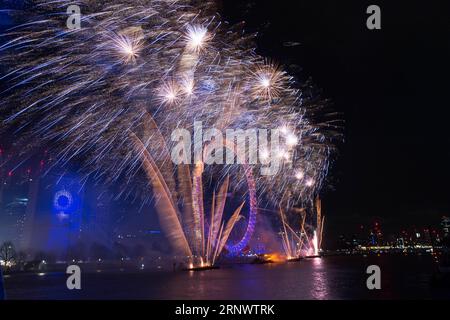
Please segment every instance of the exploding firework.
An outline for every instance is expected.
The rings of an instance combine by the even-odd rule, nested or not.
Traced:
[[[279,99],[282,93],[284,88],[289,84],[290,79],[285,72],[281,71],[278,67],[268,64],[264,64],[255,67],[256,71],[252,75],[253,79],[252,90],[254,99],[260,99],[268,103],[274,100]]]
[[[284,146],[276,154],[282,161],[281,171],[273,176],[261,176],[259,165],[249,165],[260,200],[273,205],[290,207],[300,202],[310,203],[322,185],[328,169],[335,127],[325,114],[319,119],[312,115],[320,113],[325,103],[315,97],[308,83],[298,84],[283,70],[254,53],[253,41],[239,30],[229,29],[213,11],[213,2],[153,0],[78,1],[81,8],[81,29],[66,29],[67,8],[73,4],[71,0],[47,1],[36,0],[23,10],[13,12],[21,24],[2,35],[0,48],[1,110],[2,132],[13,132],[28,150],[38,146],[50,146],[56,160],[52,166],[63,166],[73,163],[81,164],[81,169],[89,179],[122,186],[116,197],[136,199],[139,195],[144,203],[150,202],[155,194],[147,191],[156,186],[148,177],[141,152],[136,151],[133,135],[140,140],[164,177],[168,190],[176,190],[174,177],[179,173],[184,181],[192,169],[170,164],[171,132],[178,128],[192,130],[194,121],[201,121],[203,125],[221,129],[246,128],[281,129]],[[205,168],[205,175],[230,176],[229,186],[247,193],[246,176],[239,165]],[[190,207],[190,192],[168,193],[175,204],[185,201]]]
[[[179,172],[181,190],[185,195],[185,209],[182,219],[178,206],[173,202],[175,190],[170,189],[153,159],[142,142],[133,134],[134,141],[143,158],[144,167],[158,200],[156,206],[159,216],[161,225],[176,251],[189,259],[190,269],[197,268],[212,267],[222,252],[235,225],[239,218],[245,202],[240,205],[231,216],[226,224],[224,220],[224,212],[229,183],[228,177],[219,190],[218,194],[213,194],[210,218],[208,225],[204,205],[204,194],[202,178],[203,174],[203,166],[202,162],[194,166],[192,184],[189,178],[189,171]]]
[[[325,221],[325,216],[322,215],[322,207],[320,198],[318,196],[315,201],[315,207],[316,219],[315,226],[309,226],[309,230],[307,230],[306,220],[307,214],[305,209],[296,210],[300,215],[300,227],[298,230],[290,224],[289,220],[285,213],[280,208],[280,216],[282,224],[282,244],[283,250],[288,260],[297,260],[297,259],[305,256],[314,257],[319,256],[322,248],[323,233],[323,229]],[[293,220],[298,220],[298,218]]]

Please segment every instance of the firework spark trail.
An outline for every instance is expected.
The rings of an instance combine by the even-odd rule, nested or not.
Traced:
[[[203,173],[203,164],[196,164],[194,169],[192,185],[193,210],[194,218],[194,229],[195,247],[194,251],[198,255],[203,255],[204,251],[204,213],[203,185],[202,181]]]
[[[215,215],[213,220],[211,221],[213,222],[211,226],[212,230],[212,237],[216,238],[220,228],[220,224],[222,220],[222,216],[225,208],[225,204],[227,196],[229,183],[229,178],[227,177],[225,181],[219,190],[217,197],[217,202],[214,212],[215,210]]]
[[[203,169],[203,163],[195,166],[192,184],[189,189],[192,190],[193,207],[194,221],[195,219],[194,229],[190,229],[190,225],[182,225],[180,217],[177,207],[173,201],[172,191],[168,188],[162,175],[146,147],[136,135],[130,134],[133,140],[136,148],[141,154],[144,168],[153,188],[153,191],[158,198],[155,206],[157,210],[162,229],[168,237],[174,249],[185,257],[189,259],[192,266],[195,266],[196,258],[200,257],[200,267],[209,266],[213,266],[221,253],[238,219],[245,202],[241,204],[228,221],[224,231],[223,211],[225,207],[225,203],[229,179],[226,180],[219,190],[219,198],[216,205],[216,194],[214,191],[208,234],[207,238],[205,238],[206,217],[203,200],[203,185],[202,181]],[[187,237],[186,232],[195,231],[195,237]]]
[[[202,121],[205,127],[217,127],[221,129],[281,128],[285,146],[279,155],[284,161],[280,172],[274,176],[260,176],[260,164],[249,167],[255,176],[254,186],[261,197],[276,205],[292,206],[300,202],[310,202],[321,187],[328,170],[335,125],[324,113],[319,121],[314,115],[322,113],[324,102],[316,97],[308,83],[298,84],[278,66],[255,54],[252,37],[244,36],[239,26],[230,29],[215,15],[213,2],[149,0],[79,1],[82,14],[81,29],[73,30],[66,29],[67,7],[74,3],[70,0],[49,1],[37,0],[30,7],[14,13],[23,23],[1,35],[3,43],[0,47],[0,93],[5,97],[0,104],[1,132],[14,129],[17,138],[27,146],[24,150],[41,145],[50,145],[57,156],[57,164],[82,163],[87,177],[107,183],[124,182],[119,195],[135,197],[140,194],[144,202],[152,201],[148,189],[151,185],[142,174],[142,159],[130,139],[130,132],[141,140],[165,177],[179,171],[184,188],[178,188],[182,198],[187,201],[182,223],[193,224],[191,211],[192,195],[186,182],[190,181],[189,168],[170,166],[167,151],[171,146],[167,138],[176,127],[192,130],[194,121]],[[230,176],[230,187],[246,191],[246,177],[238,164],[221,168],[220,177]],[[208,167],[204,172],[212,174],[216,168]],[[175,190],[173,182],[168,180],[168,189]],[[148,129],[147,122],[155,122],[154,128]],[[172,193],[173,202],[178,196]]]
[[[282,210],[280,208],[280,215],[284,232],[282,234],[282,242],[283,248],[285,252],[288,259],[290,259],[293,257],[295,257],[295,253],[292,251],[291,242],[290,238],[287,232],[286,224],[284,214]]]
[[[173,203],[170,191],[165,183],[164,179],[161,174],[149,153],[147,151],[144,145],[136,136],[132,135],[136,147],[142,154],[144,167],[153,187],[153,191],[157,195],[158,199],[156,206],[159,213],[160,221],[162,228],[166,231],[166,235],[177,250],[187,257],[192,256],[192,251],[186,238],[181,224],[178,218],[177,209],[176,205]]]

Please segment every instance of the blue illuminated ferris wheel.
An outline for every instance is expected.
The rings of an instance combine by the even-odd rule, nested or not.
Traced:
[[[68,213],[72,210],[74,203],[74,199],[72,193],[64,189],[56,192],[54,196],[53,202],[53,206],[56,211],[63,213]]]

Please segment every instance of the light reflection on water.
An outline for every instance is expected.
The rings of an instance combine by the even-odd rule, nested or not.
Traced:
[[[313,276],[312,278],[314,290],[312,290],[311,295],[314,299],[322,300],[327,299],[329,295],[328,288],[328,283],[327,274],[322,262],[322,258],[314,258],[312,261]]]
[[[328,257],[310,259],[292,263],[257,265],[235,265],[228,267],[224,266],[220,269],[198,272],[109,272],[82,274],[83,290],[77,292],[66,290],[66,274],[48,273],[44,276],[20,275],[12,275],[4,280],[8,297],[12,299],[225,299],[247,299],[251,300],[278,299],[370,299],[389,298],[393,299],[414,298],[450,298],[448,290],[444,292],[432,289],[429,284],[433,268],[432,260],[422,257],[373,257],[369,258],[357,257]],[[378,264],[382,271],[382,290],[378,292],[369,291],[366,287],[366,267],[371,264]],[[420,281],[410,281],[410,279],[420,279]]]

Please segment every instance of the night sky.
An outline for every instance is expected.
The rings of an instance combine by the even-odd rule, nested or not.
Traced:
[[[352,232],[359,224],[380,220],[384,227],[393,231],[403,227],[437,225],[441,216],[450,214],[450,152],[448,80],[449,72],[448,64],[450,39],[449,1],[346,1],[319,0],[311,1],[287,1],[260,0],[256,1],[223,1],[223,12],[225,19],[231,22],[246,21],[246,31],[258,33],[258,52],[268,56],[288,67],[294,65],[302,67],[296,74],[299,78],[311,77],[324,96],[332,100],[334,109],[340,112],[345,124],[345,142],[339,146],[339,154],[331,169],[330,184],[322,193],[324,201],[324,213],[328,219],[327,232]],[[372,4],[380,5],[382,14],[382,30],[371,31],[366,28],[366,8]],[[294,42],[300,44],[296,46],[288,46]]]
[[[339,112],[344,123],[343,130],[345,141],[337,147],[339,152],[333,163],[326,188],[322,192],[324,213],[327,217],[327,232],[333,234],[353,232],[360,224],[367,224],[375,220],[380,221],[385,229],[394,231],[416,225],[420,227],[439,224],[440,216],[450,215],[450,135],[447,130],[449,126],[449,74],[448,61],[450,50],[450,4],[448,0],[434,1],[373,1],[357,0],[347,1],[325,0],[223,0],[219,10],[225,20],[233,24],[245,21],[245,31],[249,33],[257,32],[257,52],[279,63],[300,79],[311,78],[322,91],[322,97],[331,100],[333,109]],[[382,30],[367,30],[366,25],[366,8],[372,4],[380,5],[382,13]],[[3,15],[2,20],[3,27],[8,24]]]

